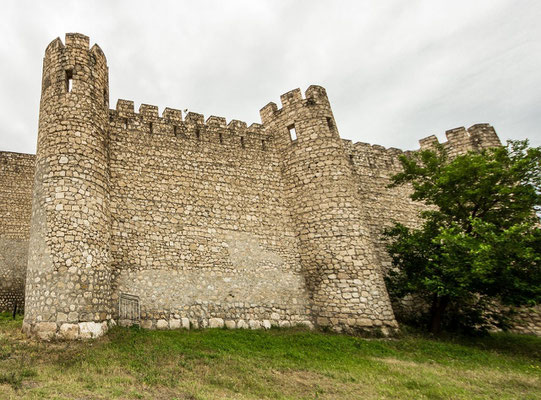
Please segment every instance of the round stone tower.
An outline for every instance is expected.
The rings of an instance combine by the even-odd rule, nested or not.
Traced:
[[[80,34],[66,34],[65,46],[57,37],[46,49],[43,65],[43,74],[39,121],[39,128],[26,291],[26,302],[23,330],[44,339],[56,337],[69,339],[98,337],[107,330],[107,321],[111,320],[110,287],[111,272],[109,251],[110,233],[110,217],[108,211],[109,183],[107,134],[108,114],[108,70],[105,56],[96,44],[89,50],[89,38]]]
[[[335,330],[380,329],[387,331],[397,326],[379,266],[376,261],[368,231],[363,216],[363,206],[359,198],[358,189],[360,183],[354,172],[339,135],[325,89],[318,86],[310,86],[303,97],[299,88],[281,96],[282,110],[272,102],[261,110],[262,123],[274,134],[276,146],[281,153],[284,184],[298,237],[301,260],[311,298],[314,321],[320,326],[328,326]]]

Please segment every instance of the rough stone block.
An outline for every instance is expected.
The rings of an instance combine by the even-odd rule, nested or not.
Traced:
[[[104,327],[102,323],[94,322],[82,322],[78,324],[79,326],[79,335],[81,339],[92,339],[97,338],[101,336],[105,333]]]
[[[212,318],[210,319],[209,320],[209,328],[222,328],[224,325],[224,320],[221,318]]]
[[[65,323],[60,326],[60,329],[58,335],[59,338],[65,340],[74,340],[79,338],[79,326],[80,325],[76,324]]]
[[[37,323],[36,323],[33,330],[39,339],[43,340],[48,341],[54,338],[56,334],[57,328],[57,324],[54,322],[39,322]]]
[[[156,328],[159,330],[164,330],[169,328],[169,325],[168,321],[163,319],[159,319],[156,324]]]

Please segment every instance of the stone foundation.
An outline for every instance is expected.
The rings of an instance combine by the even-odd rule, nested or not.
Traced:
[[[32,337],[47,341],[54,340],[78,340],[95,339],[101,337],[108,331],[109,325],[115,325],[114,321],[91,322],[68,323],[40,322],[32,324],[24,322],[22,328],[23,332]]]

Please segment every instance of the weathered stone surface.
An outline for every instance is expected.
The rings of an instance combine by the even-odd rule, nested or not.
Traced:
[[[249,327],[249,325],[243,320],[239,320],[237,323],[237,328],[242,329],[248,329]]]
[[[79,328],[79,337],[82,339],[92,339],[97,338],[101,336],[105,333],[107,329],[107,325],[99,322],[90,321],[88,322],[82,322],[78,324]],[[68,324],[71,325],[73,324]]]
[[[261,322],[259,321],[253,320],[249,320],[248,323],[250,329],[260,329],[261,327]]]
[[[48,341],[54,338],[56,334],[57,328],[57,324],[53,322],[39,322],[35,324],[33,329],[33,333],[35,333],[39,339]]]
[[[6,152],[0,152],[0,311],[13,311],[15,307],[21,312],[24,308],[24,293],[25,287],[32,198],[32,193],[35,165],[35,155]]]
[[[141,327],[145,329],[152,329],[153,325],[153,321],[151,320],[145,320],[141,321]]]
[[[80,325],[76,324],[65,323],[60,326],[60,329],[58,335],[59,338],[65,340],[74,340],[79,338],[79,326]]]
[[[210,319],[209,320],[209,328],[222,328],[224,325],[224,320],[220,318],[212,318]]]
[[[170,328],[169,327],[168,321],[167,321],[163,319],[159,319],[156,324],[156,328],[161,330],[166,329]]]

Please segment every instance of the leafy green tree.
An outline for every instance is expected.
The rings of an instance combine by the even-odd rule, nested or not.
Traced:
[[[386,279],[390,295],[397,300],[409,295],[420,297],[430,305],[428,330],[438,334],[449,311],[461,310],[463,316],[476,314],[477,319],[468,322],[483,325],[494,313],[489,312],[494,302],[504,305],[533,305],[541,301],[541,234],[539,217],[534,210],[539,210],[541,203],[541,147],[529,149],[527,141],[509,141],[507,146],[464,154],[451,159],[441,145],[433,151],[425,150],[400,158],[404,171],[393,176],[391,186],[411,184],[413,191],[410,198],[423,202],[429,206],[421,215],[422,226],[415,230],[398,223],[384,233],[388,240],[388,250],[394,264]]]

